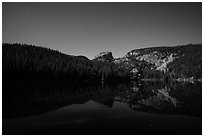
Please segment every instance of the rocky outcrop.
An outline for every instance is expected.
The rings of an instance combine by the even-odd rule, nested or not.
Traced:
[[[114,59],[112,55],[112,52],[107,51],[109,52],[102,52],[96,56],[95,57],[93,60],[102,61],[106,61],[110,62],[114,61]]]

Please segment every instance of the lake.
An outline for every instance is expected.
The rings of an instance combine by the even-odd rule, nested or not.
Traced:
[[[76,85],[69,83],[31,83],[19,83],[12,85],[3,86],[2,100],[2,122],[3,134],[32,134],[45,135],[60,134],[79,135],[83,134],[90,135],[100,135],[113,134],[118,135],[123,134],[127,135],[132,134],[140,135],[159,134],[171,135],[178,134],[202,134],[202,86],[201,82],[187,83],[172,81],[167,83],[159,81],[134,81],[134,82],[115,85],[100,84],[98,85],[80,84]]]

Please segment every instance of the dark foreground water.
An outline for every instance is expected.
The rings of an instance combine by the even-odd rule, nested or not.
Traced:
[[[67,83],[60,84],[50,83],[33,84],[25,83],[7,86],[3,86],[3,118],[2,122],[3,134],[77,134],[94,134],[98,135],[103,134],[113,134],[117,135],[122,134],[194,134],[202,134],[202,90],[201,83],[182,83],[172,82],[166,83],[153,81],[149,82],[134,82],[127,84],[111,85],[100,85],[90,86],[87,84],[74,86],[73,84]]]

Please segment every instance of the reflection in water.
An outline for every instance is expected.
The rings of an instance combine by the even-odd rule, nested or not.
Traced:
[[[139,100],[138,103],[146,106],[152,107],[156,109],[162,109],[168,107],[168,108],[173,107],[177,107],[179,103],[179,101],[175,98],[170,96],[169,94],[170,90],[168,89],[171,89],[166,87],[162,89],[152,90],[153,94],[154,93],[156,94],[152,96],[145,100],[143,99]]]
[[[202,93],[201,83],[179,83],[175,82],[165,83],[155,81],[139,82],[133,82],[129,84],[124,84],[112,86],[102,85],[88,87],[87,85],[77,87],[68,85],[68,84],[57,86],[52,84],[53,86],[47,85],[33,86],[15,87],[15,89],[9,88],[3,88],[3,127],[15,127],[16,123],[22,123],[23,129],[26,127],[36,127],[36,120],[38,127],[49,125],[74,123],[84,123],[92,121],[97,122],[105,120],[110,125],[114,123],[114,127],[120,121],[132,123],[135,118],[137,123],[139,116],[146,116],[145,119],[153,119],[156,123],[161,120],[155,117],[159,114],[161,119],[161,114],[171,114],[191,116],[196,117],[201,121],[202,111]],[[117,122],[113,121],[117,118]],[[166,121],[166,117],[163,122]],[[184,118],[178,118],[181,120]],[[146,124],[143,121],[142,124]],[[187,124],[184,121],[183,124]]]

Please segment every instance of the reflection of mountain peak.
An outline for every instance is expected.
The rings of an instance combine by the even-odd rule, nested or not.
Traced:
[[[98,100],[96,101],[99,103],[101,103],[101,107],[105,107],[112,108],[113,106],[114,100],[111,98],[108,99]]]
[[[111,108],[113,107],[114,100],[112,99],[106,99],[102,104],[107,106]]]

